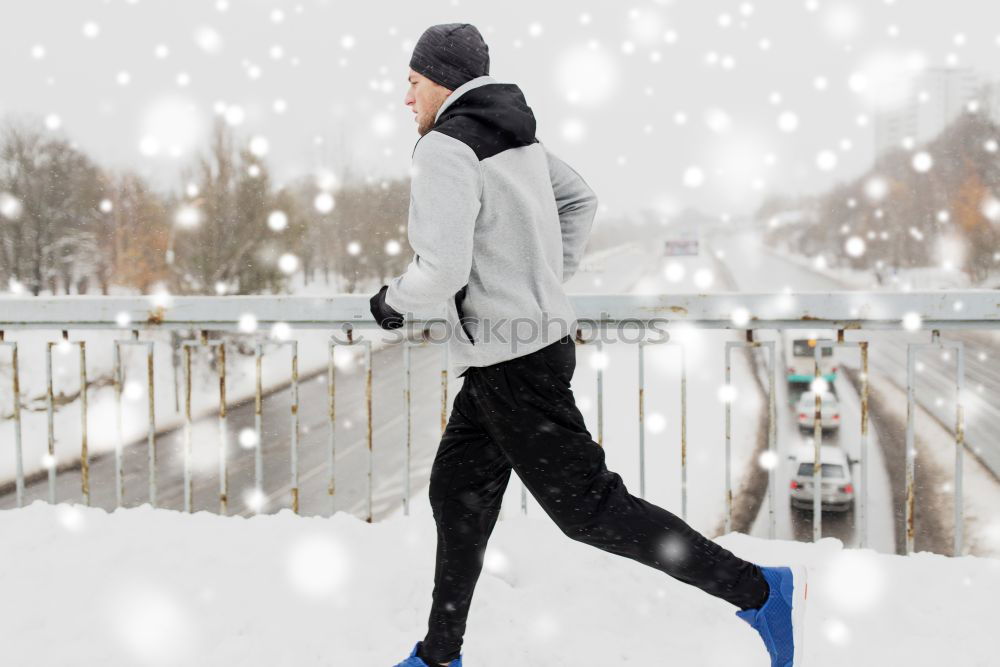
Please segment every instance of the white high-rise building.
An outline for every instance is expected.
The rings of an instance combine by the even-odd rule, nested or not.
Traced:
[[[932,140],[962,112],[966,112],[968,103],[975,98],[980,84],[979,76],[972,68],[942,67],[928,69],[915,79],[910,100],[895,110],[875,114],[873,122],[875,155],[879,156],[888,150],[900,147],[907,138],[918,144]],[[1000,90],[992,104],[987,100],[979,100],[982,108],[996,117],[1000,116]]]

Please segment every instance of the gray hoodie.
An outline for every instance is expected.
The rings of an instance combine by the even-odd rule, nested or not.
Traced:
[[[415,254],[405,273],[389,281],[384,303],[405,316],[439,317],[445,303],[450,362],[459,377],[471,366],[485,366],[525,355],[576,332],[576,316],[562,286],[577,270],[596,212],[598,198],[577,172],[547,150],[535,137],[536,122],[518,86],[499,82],[487,75],[472,79],[453,91],[438,110],[432,130],[418,140],[413,153],[407,238]]]

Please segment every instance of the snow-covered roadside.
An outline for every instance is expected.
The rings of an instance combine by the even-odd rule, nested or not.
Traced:
[[[1000,486],[979,459],[966,453],[963,457],[962,475],[963,481],[963,530],[966,537],[964,553],[1000,558]],[[938,514],[948,536],[952,536],[955,523],[952,511],[955,492],[954,478],[955,462],[954,435],[944,428],[939,421],[922,409],[915,412],[914,430],[917,442],[918,466],[930,463],[944,480],[938,488],[918,489],[917,493],[930,493],[940,497],[935,502],[943,510]],[[888,378],[874,370],[870,374],[871,381],[886,398],[881,402],[892,418],[899,423],[906,423],[907,394]]]
[[[22,510],[0,512],[0,529],[7,547],[0,554],[0,581],[7,604],[0,607],[6,663],[44,667],[77,663],[137,667],[168,665],[219,666],[393,665],[408,653],[425,624],[433,578],[435,532],[429,516],[396,517],[371,525],[341,511],[330,518],[302,518],[285,511],[249,519],[139,507],[114,511],[37,502]],[[469,667],[633,665],[644,667],[663,664],[759,667],[769,663],[763,644],[730,605],[645,566],[569,540],[545,519],[517,517],[499,522],[487,552],[466,635],[464,657]],[[990,639],[1000,575],[1000,561],[970,557],[951,558],[925,553],[904,557],[844,548],[831,537],[814,544],[763,540],[731,532],[716,541],[746,559],[763,564],[803,563],[811,570],[804,658],[810,667],[904,664],[917,667],[956,663],[981,667],[995,664],[995,649]]]
[[[762,243],[761,248],[766,251],[805,268],[828,277],[852,289],[863,290],[900,290],[909,289],[916,290],[980,288],[984,285],[973,285],[963,271],[941,267],[920,267],[899,269],[893,274],[884,276],[882,284],[878,282],[875,272],[870,269],[856,269],[840,266],[828,266],[822,257],[813,258],[779,248],[774,248]]]

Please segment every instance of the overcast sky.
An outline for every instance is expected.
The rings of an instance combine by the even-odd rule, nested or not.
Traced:
[[[505,1],[167,0],[3,0],[3,38],[0,42],[0,114],[38,114],[54,132],[66,134],[107,166],[139,166],[162,188],[178,186],[180,169],[201,146],[214,114],[221,113],[268,158],[277,179],[347,164],[374,177],[405,175],[418,134],[410,110],[403,105],[410,52],[423,29],[434,23],[469,22],[480,28],[490,47],[493,77],[520,85],[538,120],[537,137],[584,176],[611,215],[653,205],[665,211],[691,205],[718,214],[749,212],[768,191],[812,193],[868,169],[873,155],[872,114],[918,93],[904,84],[924,67],[969,66],[984,80],[1000,79],[1000,24],[983,0],[854,0],[763,0],[756,2],[686,0],[633,2]],[[926,105],[940,102],[925,94]]]

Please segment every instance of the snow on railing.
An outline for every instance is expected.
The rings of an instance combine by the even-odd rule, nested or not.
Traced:
[[[608,329],[659,325],[660,339],[631,341],[639,346],[638,368],[640,496],[645,496],[644,381],[644,346],[664,343],[679,347],[681,368],[681,515],[687,517],[687,367],[683,343],[669,342],[669,329],[679,326],[744,331],[746,340],[725,343],[726,381],[729,385],[731,350],[738,348],[762,348],[768,351],[768,452],[775,460],[775,383],[777,356],[774,342],[754,339],[759,330],[835,329],[837,342],[821,341],[815,346],[815,380],[821,379],[820,358],[822,348],[857,347],[861,357],[861,546],[867,545],[868,341],[844,342],[844,330],[931,330],[930,343],[907,343],[906,550],[914,550],[914,363],[916,351],[930,347],[947,347],[957,351],[954,554],[962,551],[962,463],[964,432],[962,397],[964,369],[963,343],[940,339],[940,330],[1000,328],[1000,294],[987,290],[918,292],[845,292],[758,294],[747,293],[571,295],[578,319],[577,344],[602,346]],[[195,418],[191,406],[191,357],[193,349],[210,348],[217,356],[220,435],[218,469],[219,513],[228,511],[228,463],[225,339],[208,339],[209,332],[247,331],[243,324],[251,316],[256,326],[286,326],[295,329],[338,330],[347,337],[330,336],[326,380],[328,394],[327,489],[333,511],[336,432],[334,348],[338,345],[364,346],[367,458],[367,520],[372,521],[372,341],[353,337],[355,330],[374,329],[367,296],[335,295],[327,297],[265,296],[203,297],[69,297],[0,299],[0,347],[7,348],[12,384],[2,389],[13,397],[17,506],[22,506],[25,487],[21,436],[21,384],[17,342],[4,340],[4,330],[62,330],[64,343],[79,346],[81,419],[80,465],[83,503],[89,504],[86,342],[69,340],[68,330],[102,329],[132,332],[129,340],[114,339],[114,382],[118,436],[115,451],[115,499],[119,507],[124,497],[124,439],[121,426],[122,346],[145,347],[148,406],[147,454],[149,503],[157,505],[154,342],[139,340],[142,331],[169,330],[197,331],[197,337],[182,341],[184,383],[183,509],[192,511],[191,444]],[[404,511],[409,513],[411,436],[410,349],[428,343],[430,330],[443,319],[427,316],[409,321],[403,350],[406,447]],[[292,510],[299,512],[299,445],[298,344],[294,340],[281,343],[291,348],[290,466]],[[265,348],[259,340],[255,343],[254,482],[257,495],[263,494],[262,395],[261,366]],[[55,461],[51,348],[59,343],[46,345],[46,407],[48,415],[48,456]],[[822,427],[820,390],[815,392],[813,488],[820,488]],[[726,400],[726,531],[730,529],[733,510],[731,479],[731,406]],[[604,416],[603,368],[597,367],[597,442],[603,446]],[[445,348],[441,366],[441,429],[447,422],[448,358]],[[768,470],[769,536],[775,536],[775,474]],[[821,537],[821,493],[813,493],[813,539]],[[56,464],[48,466],[49,502],[55,502]],[[526,490],[521,486],[521,511],[526,511]]]

